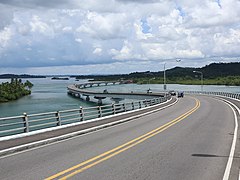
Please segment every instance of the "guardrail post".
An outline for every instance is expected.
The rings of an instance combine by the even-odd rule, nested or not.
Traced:
[[[99,113],[98,117],[102,117],[102,111],[101,106],[98,106],[98,115]]]
[[[23,115],[24,115],[23,119],[24,127],[25,127],[24,132],[27,132],[25,133],[29,132],[29,128],[28,117],[26,112],[24,112]]]
[[[139,109],[143,108],[141,106],[141,101],[139,101]]]
[[[154,97],[153,101],[153,105],[157,104],[156,103],[156,99]]]
[[[113,102],[112,104],[112,113],[115,114],[116,114],[115,104]]]
[[[154,105],[153,104],[153,100],[151,98],[150,100],[150,106]]]
[[[57,111],[55,115],[56,117],[57,122],[57,126],[61,126],[61,119],[59,111]]]
[[[131,105],[132,103],[132,110],[134,110],[134,102],[132,101]]]
[[[126,104],[125,103],[121,104],[123,105],[123,109],[125,113],[126,111]]]
[[[79,109],[80,117],[80,121],[83,121],[84,119],[84,114],[82,106],[80,106],[80,111]]]
[[[146,99],[142,102],[144,102],[145,107],[147,107],[147,100]]]

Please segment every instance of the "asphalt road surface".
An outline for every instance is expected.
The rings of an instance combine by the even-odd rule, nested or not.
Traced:
[[[0,158],[0,179],[3,180],[7,179],[11,180],[18,179],[62,179],[103,180],[133,180],[137,179],[142,180],[216,180],[223,179],[233,139],[233,135],[235,126],[234,119],[234,114],[231,108],[226,104],[214,98],[203,96],[185,96],[175,105],[152,114],[115,126],[80,136],[67,140],[5,157]],[[230,175],[230,179],[236,178],[236,176]]]

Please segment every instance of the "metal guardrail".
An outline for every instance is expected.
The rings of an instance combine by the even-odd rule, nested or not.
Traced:
[[[101,106],[91,107],[85,108],[81,107],[78,109],[65,110],[61,111],[50,112],[35,114],[29,114],[29,115],[25,113],[20,116],[8,117],[0,118],[0,137],[18,134],[22,133],[26,133],[37,130],[53,127],[60,126],[72,123],[80,122],[115,114],[134,110],[162,103],[167,101],[171,96],[167,96],[165,97],[161,97],[152,99],[137,101],[126,103],[113,104]]]
[[[19,134],[52,127],[60,126],[73,123],[90,120],[115,114],[134,110],[162,103],[167,101],[171,96],[165,96],[167,97],[162,97],[151,99],[146,100],[134,101],[127,103],[112,104],[101,106],[91,107],[85,108],[81,107],[77,109],[73,109],[60,111],[50,112],[35,114],[29,114],[24,113],[24,114],[20,116],[8,117],[0,118],[0,137],[11,135]],[[240,100],[240,94],[235,93],[217,92],[188,91],[184,91],[184,93],[189,94],[201,94],[208,95],[223,96],[232,98]]]
[[[240,100],[240,95],[239,93],[235,93],[219,92],[214,92],[198,91],[184,91],[184,93],[189,94],[200,94],[209,95],[222,96],[231,98]]]

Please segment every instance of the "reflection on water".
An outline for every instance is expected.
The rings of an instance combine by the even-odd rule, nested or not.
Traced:
[[[28,79],[35,85],[32,89],[32,94],[24,97],[16,101],[5,103],[0,103],[0,117],[20,115],[24,112],[26,112],[29,114],[54,111],[61,110],[77,108],[80,106],[86,107],[93,106],[97,106],[97,100],[90,98],[95,102],[88,102],[72,97],[67,94],[67,86],[71,84],[78,83],[83,83],[88,81],[86,80],[81,80],[77,82],[72,77],[68,80],[52,80],[49,78],[44,79]],[[147,84],[143,85],[131,84],[125,84],[123,85],[108,86],[96,87],[91,88],[95,91],[101,92],[106,89],[110,92],[145,92],[151,87],[152,92],[156,92],[163,91],[163,85],[155,84]],[[240,93],[240,87],[232,86],[214,86],[204,86],[204,91],[218,91],[227,92]],[[166,86],[168,90],[194,91],[200,91],[202,86],[198,85],[186,85],[170,84]],[[104,104],[111,103],[113,102],[109,99],[105,99],[103,102]],[[7,80],[0,80],[0,83],[5,81]],[[124,101],[129,101],[128,99]],[[25,79],[22,80],[25,81]]]

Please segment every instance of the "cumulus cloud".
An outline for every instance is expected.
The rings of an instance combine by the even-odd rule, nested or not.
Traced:
[[[112,14],[114,13],[109,14],[105,14],[103,15],[98,13],[92,12],[88,12],[86,15],[86,19],[82,22],[80,27],[78,27],[76,31],[79,33],[84,33],[90,36],[90,37],[104,40],[117,38],[121,38],[126,37],[126,31],[128,28],[128,22],[126,17],[125,14]]]
[[[101,55],[102,51],[102,49],[100,48],[95,48],[93,52],[93,54]]]
[[[7,47],[8,43],[11,38],[11,37],[13,34],[10,28],[6,27],[0,32],[0,47],[3,48]]]
[[[74,6],[76,1],[75,0],[71,1],[59,0],[44,0],[40,1],[30,0],[1,0],[1,4],[11,5],[12,6],[16,7],[31,8],[46,7],[50,8],[63,7],[61,8],[68,7],[72,7]]]
[[[151,67],[146,64],[150,62],[160,63],[178,58],[185,60],[190,65],[195,65],[199,62],[210,62],[212,58],[224,58],[227,62],[232,59],[236,60],[240,55],[240,29],[240,1],[236,0],[227,0],[215,1],[211,0],[195,1],[180,0],[176,1],[148,0],[74,0],[70,1],[60,0],[37,1],[33,0],[2,0],[0,3],[0,67],[35,67],[89,65],[107,64],[106,68],[119,62],[128,64],[134,62],[140,66]]]

